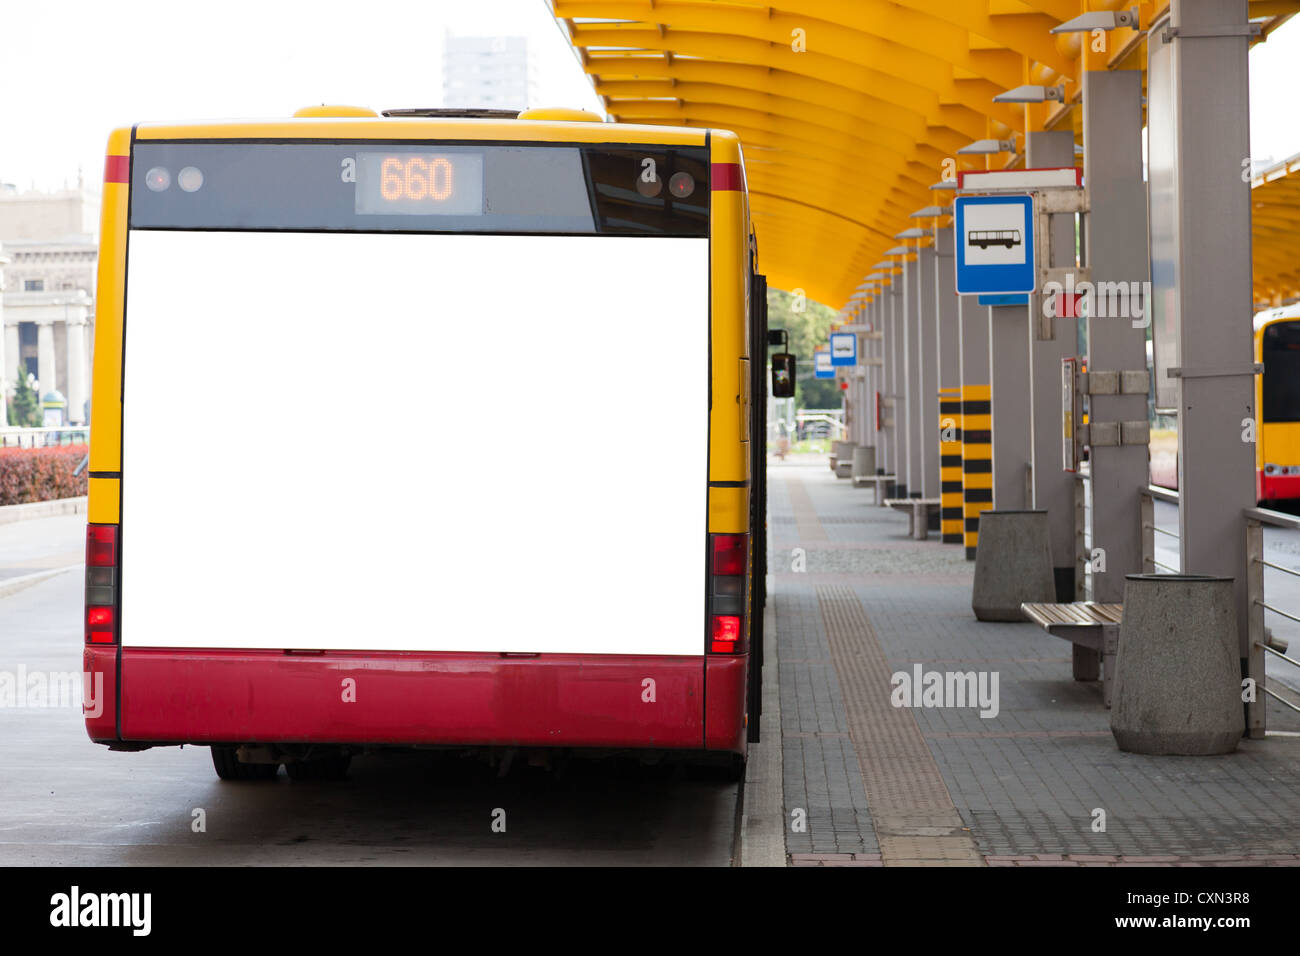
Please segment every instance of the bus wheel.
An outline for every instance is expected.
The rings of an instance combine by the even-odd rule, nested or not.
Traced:
[[[295,781],[316,780],[340,780],[345,778],[350,765],[351,754],[343,754],[307,760],[290,761],[285,764],[286,771],[290,779]]]
[[[239,760],[236,746],[212,745],[211,750],[214,768],[220,780],[237,781],[271,780],[275,778],[279,768],[277,764],[259,763],[246,763]]]

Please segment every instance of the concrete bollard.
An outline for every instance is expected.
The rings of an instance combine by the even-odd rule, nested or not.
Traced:
[[[852,464],[852,478],[869,477],[876,475],[875,456],[875,448],[871,446],[858,446],[854,448]]]
[[[855,451],[857,443],[849,441],[845,441],[841,443],[840,453],[836,460],[834,472],[837,478],[847,478],[851,477]]]
[[[1041,510],[999,510],[980,512],[979,535],[971,606],[979,621],[1024,621],[1020,603],[1051,603],[1055,601],[1055,586],[1049,539],[1048,512]]]
[[[1233,578],[1196,575],[1164,574],[1127,574],[1110,719],[1111,730],[1120,750],[1145,754],[1207,755],[1233,752],[1245,728],[1241,690],[1241,674]]]
[[[832,440],[829,461],[829,467],[832,472],[836,471],[837,462],[843,457],[843,448],[846,442],[839,440]]]

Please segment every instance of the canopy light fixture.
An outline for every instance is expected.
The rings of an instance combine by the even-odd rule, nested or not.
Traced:
[[[1020,86],[1004,92],[993,97],[993,101],[999,103],[1039,103],[1051,101],[1064,102],[1064,87],[1029,84]]]
[[[1002,152],[1013,152],[1015,148],[1015,140],[999,140],[990,138],[975,141],[957,150],[957,154],[977,154],[981,155],[994,154]]]
[[[1139,22],[1137,6],[1127,10],[1095,11],[1082,14],[1060,24],[1049,31],[1054,34],[1076,32],[1090,32],[1098,29],[1107,31],[1122,27],[1137,28]]]

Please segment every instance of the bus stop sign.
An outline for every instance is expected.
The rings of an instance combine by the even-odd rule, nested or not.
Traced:
[[[820,379],[831,379],[835,377],[835,373],[832,363],[832,357],[830,351],[821,350],[814,352],[814,370],[815,378]]]
[[[855,333],[832,333],[830,337],[831,361],[832,366],[852,366],[857,364],[857,337]]]
[[[1028,195],[996,195],[992,196],[961,196],[954,199],[956,290],[957,294],[1007,294],[1036,292],[1033,221],[1033,198]]]

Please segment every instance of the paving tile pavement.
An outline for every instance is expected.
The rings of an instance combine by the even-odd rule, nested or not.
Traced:
[[[776,576],[775,611],[779,647],[788,851],[793,865],[880,865],[879,808],[870,805],[846,715],[845,687],[835,669],[818,594],[836,586],[847,588],[860,604],[890,671],[973,672],[997,681],[997,714],[981,718],[979,707],[914,707],[910,710],[964,827],[989,866],[1220,865],[1230,863],[1294,866],[1300,858],[1300,736],[1243,741],[1236,754],[1215,758],[1151,757],[1121,753],[1114,744],[1098,684],[1072,681],[1069,644],[1029,624],[976,622],[969,607],[973,568],[960,547],[908,539],[905,515],[872,505],[872,492],[834,478],[824,460],[773,464],[769,484],[769,566]],[[1274,706],[1269,729],[1300,731],[1295,717]],[[891,686],[868,686],[855,692],[888,697]],[[791,830],[795,809],[806,812],[806,830]]]

